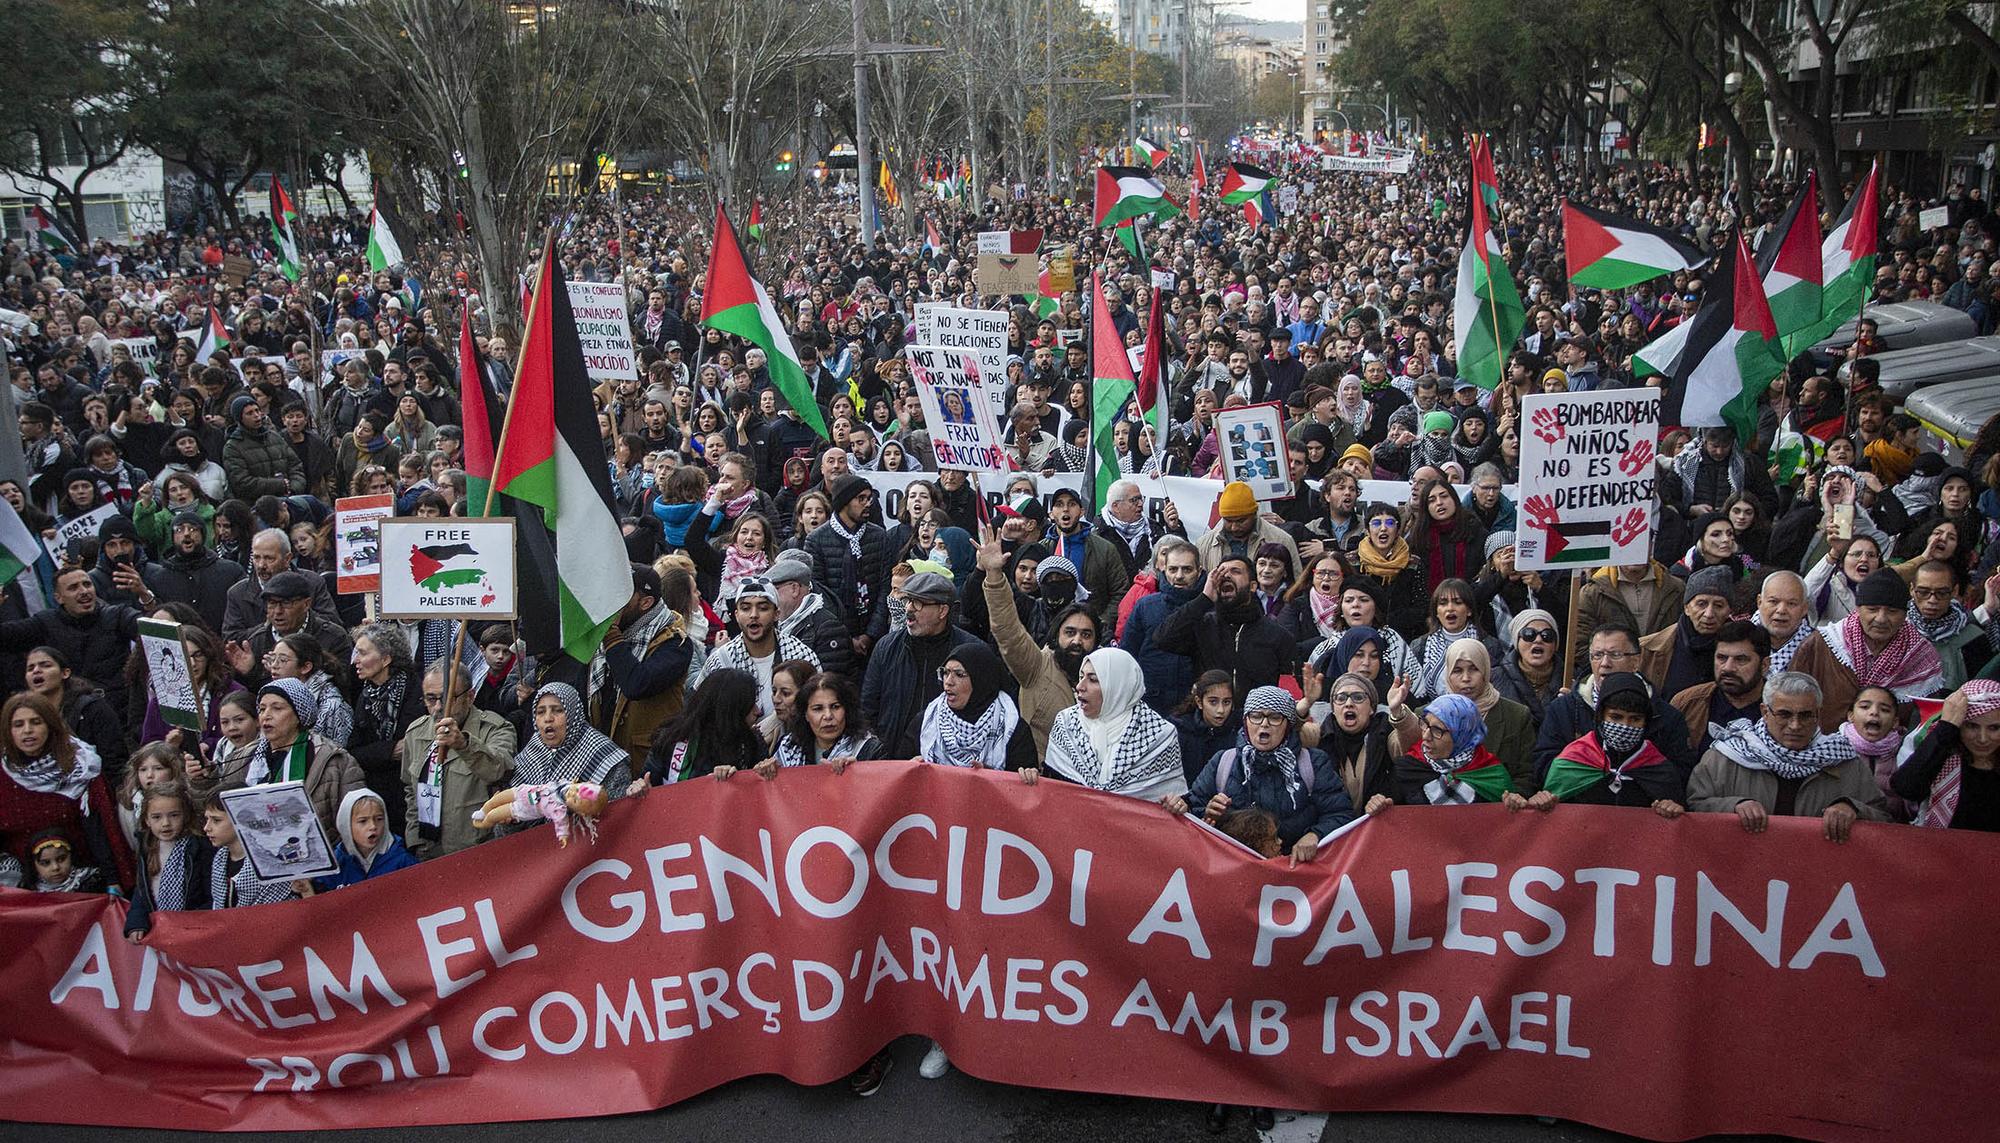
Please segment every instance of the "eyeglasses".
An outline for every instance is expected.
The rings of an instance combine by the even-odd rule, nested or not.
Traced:
[[[1912,597],[1919,600],[1927,600],[1931,601],[1948,599],[1953,595],[1952,590],[1948,588],[1934,588],[1912,587],[1911,592]]]
[[[1784,711],[1767,705],[1765,709],[1769,718],[1775,721],[1788,724],[1802,724],[1817,720],[1819,716],[1817,709],[1809,709],[1797,711]]]
[[[1245,724],[1272,725],[1284,724],[1289,721],[1284,715],[1270,712],[1255,712],[1244,715]]]
[[[946,667],[937,670],[937,678],[942,683],[970,679],[970,674],[962,669]]]
[[[1622,651],[1594,650],[1589,653],[1589,660],[1594,663],[1621,661],[1638,657],[1638,651]]]
[[[1365,692],[1351,691],[1341,691],[1333,694],[1331,699],[1334,703],[1343,705],[1364,704],[1369,701],[1369,697]]]
[[[1553,629],[1543,628],[1539,629],[1531,628],[1523,631],[1518,637],[1518,641],[1532,643],[1554,643],[1558,641],[1558,635]],[[1597,656],[1594,652],[1592,656],[1593,660],[1597,660]]]

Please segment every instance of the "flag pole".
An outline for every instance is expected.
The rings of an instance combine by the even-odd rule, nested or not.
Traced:
[[[1492,233],[1492,221],[1489,217],[1486,232],[1475,237],[1479,244],[1479,255],[1486,264],[1488,275],[1488,290],[1489,318],[1496,345],[1496,377],[1493,392],[1497,392],[1506,375],[1506,351],[1503,345],[1498,324],[1497,305],[1497,292],[1493,279],[1493,264],[1487,257],[1485,247],[1487,236]],[[1482,136],[1475,136],[1475,160],[1473,166],[1472,193],[1476,217],[1478,200],[1482,197],[1476,158],[1476,149]],[[1506,266],[1503,255],[1500,260],[1502,267]],[[1509,273],[1510,289],[1512,285],[1510,269]],[[1498,247],[1497,238],[1494,244]]]
[[[1582,584],[1588,581],[1597,569],[1593,568],[1572,569],[1565,629],[1562,634],[1562,650],[1568,657],[1557,660],[1561,678],[1570,680],[1573,687],[1577,678],[1574,660],[1577,625],[1579,621],[1579,599]],[[1583,577],[1581,581],[1576,578],[1580,573]]]

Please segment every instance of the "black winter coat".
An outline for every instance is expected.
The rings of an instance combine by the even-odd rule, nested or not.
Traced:
[[[1169,614],[1152,638],[1156,649],[1190,656],[1196,676],[1213,668],[1231,673],[1239,711],[1244,696],[1257,686],[1276,684],[1280,676],[1290,670],[1295,644],[1287,629],[1260,611],[1249,623],[1231,623],[1215,610],[1215,602],[1205,594],[1197,594],[1193,600]]]
[[[221,559],[210,549],[204,547],[185,554],[172,548],[155,567],[155,573],[148,581],[158,599],[169,602],[183,602],[194,606],[212,631],[223,631],[228,589],[247,578],[245,569],[234,561]]]
[[[860,535],[860,556],[857,561],[845,539],[827,522],[806,536],[800,547],[812,560],[815,583],[823,587],[842,615],[850,637],[865,634],[878,612],[886,616],[886,601],[893,564],[888,533],[880,526],[863,523]]]

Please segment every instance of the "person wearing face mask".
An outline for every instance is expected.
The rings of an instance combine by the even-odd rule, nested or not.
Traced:
[[[1943,666],[1937,648],[1925,639],[1908,619],[1911,597],[1909,585],[1892,569],[1877,569],[1855,589],[1856,611],[1838,623],[1828,623],[1811,636],[1792,659],[1793,670],[1810,676],[1824,691],[1825,705],[1819,710],[1821,730],[1835,730],[1863,686],[1884,686],[1903,703],[1933,695],[1943,687]]]
[[[1532,809],[1546,813],[1562,802],[1593,805],[1646,806],[1669,821],[1685,812],[1686,779],[1650,738],[1653,721],[1653,702],[1643,679],[1631,672],[1616,672],[1606,677],[1601,686],[1594,728],[1562,749],[1551,764],[1537,792],[1526,798],[1515,792],[1502,797],[1509,810]]]
[[[1534,753],[1536,787],[1559,751],[1595,727],[1599,689],[1612,673],[1636,671],[1640,660],[1639,641],[1632,629],[1621,624],[1607,624],[1591,634],[1582,658],[1589,664],[1589,675],[1572,690],[1548,701],[1538,727]],[[1650,737],[1683,777],[1692,770],[1699,756],[1689,745],[1687,725],[1681,715],[1654,692]]]
[[[1289,669],[1294,651],[1292,638],[1283,626],[1264,613],[1253,587],[1250,562],[1240,556],[1224,559],[1209,575],[1201,593],[1168,616],[1153,639],[1159,649],[1188,656],[1196,673],[1217,669],[1228,671],[1240,695],[1257,686],[1272,685]]]
[[[991,630],[1006,666],[1019,685],[1019,709],[1032,729],[1036,751],[1046,750],[1049,730],[1058,714],[1073,703],[1073,692],[1083,659],[1099,646],[1100,630],[1095,617],[1074,601],[1055,605],[1050,597],[1051,578],[1042,578],[1043,597],[1033,604],[1038,611],[1054,607],[1044,617],[1045,632],[1039,638],[1024,624],[1003,571],[1007,557],[997,536],[988,529],[978,550],[978,566],[987,573],[981,579]],[[1054,556],[1037,568],[1038,577],[1050,563],[1067,561]],[[1066,580],[1073,595],[1074,577],[1060,574],[1053,579]]]
[[[1029,611],[1022,619],[1031,637],[1038,642],[1048,641],[1053,635],[1056,614],[1075,606],[1089,607],[1095,617],[1094,596],[1083,588],[1078,580],[1075,567],[1068,559],[1060,555],[1053,555],[1038,561],[1034,571],[1035,589]]]
[[[1275,686],[1255,688],[1244,700],[1244,721],[1233,745],[1208,760],[1190,786],[1187,801],[1212,826],[1231,810],[1255,807],[1271,814],[1277,821],[1281,853],[1291,855],[1293,865],[1315,859],[1321,839],[1353,819],[1355,812],[1345,787],[1325,754],[1302,744],[1294,727],[1297,715],[1291,695]]]

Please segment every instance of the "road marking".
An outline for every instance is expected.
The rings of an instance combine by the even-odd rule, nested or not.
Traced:
[[[1259,1131],[1260,1143],[1319,1143],[1324,1133],[1328,1115],[1324,1113],[1314,1113],[1279,1111],[1274,1126],[1270,1131]]]

